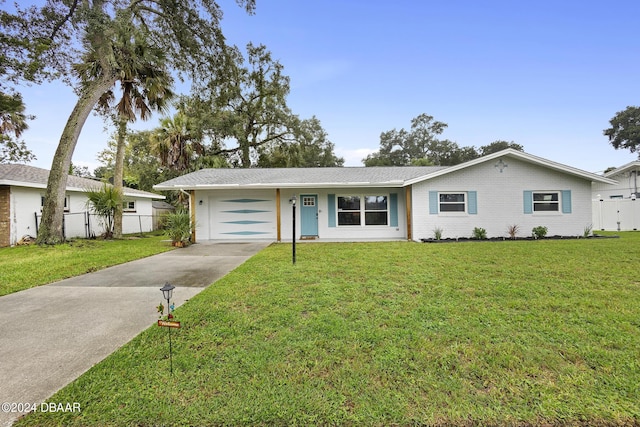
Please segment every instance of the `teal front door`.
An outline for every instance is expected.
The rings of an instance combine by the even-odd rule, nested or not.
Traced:
[[[317,195],[300,195],[301,205],[300,211],[301,221],[301,236],[318,236],[318,218]]]

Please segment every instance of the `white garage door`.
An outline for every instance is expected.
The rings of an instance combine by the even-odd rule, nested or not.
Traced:
[[[277,230],[276,217],[276,207],[275,198],[263,192],[245,194],[231,193],[224,195],[218,195],[209,197],[209,207],[210,211],[209,220],[210,239],[276,239]]]

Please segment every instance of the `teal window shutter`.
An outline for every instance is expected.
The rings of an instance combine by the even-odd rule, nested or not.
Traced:
[[[562,193],[562,213],[568,214],[572,213],[572,211],[571,190],[563,190]]]
[[[328,194],[328,226],[331,227],[336,227],[336,199],[335,194]]]
[[[438,214],[438,192],[436,191],[429,191],[429,213],[432,214]]]
[[[475,191],[469,191],[468,193],[467,191],[468,199],[468,213],[471,214],[477,214],[477,192]]]
[[[397,227],[398,225],[398,197],[397,193],[391,193],[390,196],[390,226],[393,227]]]
[[[523,193],[524,214],[532,214],[533,212],[533,198],[532,191],[526,191],[526,189]]]

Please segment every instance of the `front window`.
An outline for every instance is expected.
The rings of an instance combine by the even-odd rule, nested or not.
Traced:
[[[457,212],[464,213],[466,210],[465,193],[439,193],[439,212]]]
[[[387,220],[388,216],[387,214],[388,210],[387,203],[387,196],[365,196],[365,225],[386,225],[388,224]]]
[[[533,192],[533,212],[559,212],[560,200],[558,192]]]
[[[337,196],[338,218],[338,226],[363,226],[388,225],[388,196],[384,195],[352,195],[348,196]]]
[[[342,226],[355,225],[361,225],[360,210],[360,196],[338,196],[338,225]]]

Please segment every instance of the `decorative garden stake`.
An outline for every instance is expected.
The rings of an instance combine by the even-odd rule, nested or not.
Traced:
[[[170,371],[171,375],[173,374],[172,359],[172,352],[171,329],[174,328],[180,328],[180,322],[172,321],[173,317],[172,312],[176,306],[170,303],[174,286],[169,284],[170,283],[166,283],[160,290],[162,291],[163,295],[167,302],[167,320],[158,320],[158,326],[163,326],[168,328],[170,361]],[[161,303],[157,308],[162,315],[164,311],[164,307]]]

